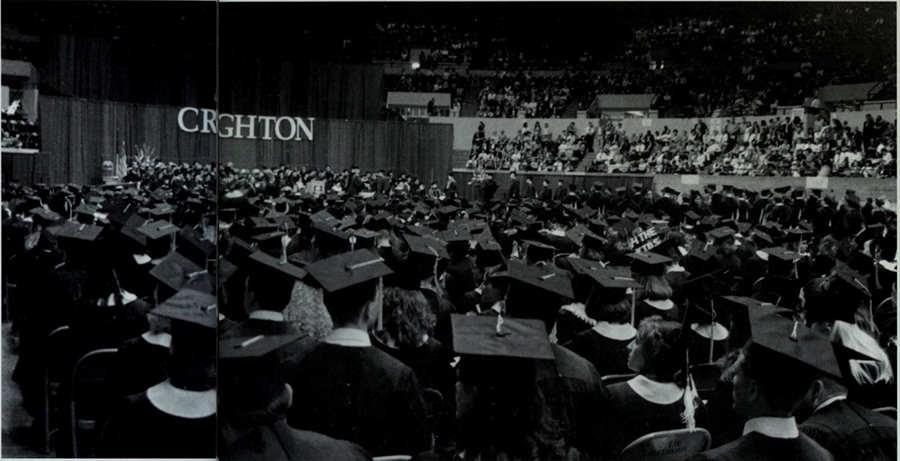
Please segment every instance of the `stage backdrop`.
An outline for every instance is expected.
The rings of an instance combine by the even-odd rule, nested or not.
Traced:
[[[102,181],[102,162],[106,160],[114,161],[117,152],[125,152],[129,158],[137,152],[135,146],[149,145],[155,149],[155,157],[162,161],[207,163],[216,159],[216,138],[212,135],[201,135],[183,132],[178,129],[178,107],[141,105],[58,97],[40,96],[39,109],[43,151],[49,154],[49,184],[65,183],[96,184]]]
[[[337,171],[357,165],[364,171],[391,170],[397,172],[417,175],[420,180],[428,182],[435,181],[443,185],[450,170],[452,159],[453,130],[451,125],[392,122],[331,120],[315,119],[313,127],[314,141],[290,141],[224,138],[219,141],[220,163],[234,162],[237,168],[253,168],[259,166],[277,166],[283,164],[295,167],[322,168],[328,166]]]

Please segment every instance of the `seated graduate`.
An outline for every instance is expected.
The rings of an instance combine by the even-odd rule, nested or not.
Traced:
[[[706,411],[692,387],[686,386],[689,381],[684,372],[687,365],[685,353],[687,336],[678,323],[666,321],[658,316],[652,316],[641,321],[629,355],[628,366],[639,375],[626,382],[612,384],[606,388],[608,398],[603,413],[605,448],[608,454],[614,456],[629,444],[643,435],[660,431],[684,428],[704,427],[706,420]]]
[[[216,330],[217,318],[215,297],[185,288],[153,310],[152,313],[172,320],[172,337],[170,355],[166,370],[166,380],[126,399],[107,422],[101,434],[98,450],[100,457],[120,458],[211,458],[216,456]]]
[[[865,460],[884,461],[897,459],[897,425],[895,420],[888,416],[871,410],[848,399],[848,388],[842,383],[853,378],[851,369],[852,356],[862,355],[839,345],[834,345],[835,353],[841,369],[842,379],[819,372],[797,414],[802,423],[799,427],[801,432],[807,435],[831,452],[835,459],[860,461]]]
[[[554,355],[542,322],[533,320],[453,314],[454,351],[462,355],[458,367],[459,378],[456,395],[457,405],[458,442],[456,459],[469,460],[518,459],[525,460],[551,459],[547,454],[545,445],[538,432],[541,416],[535,380],[537,362],[553,363]]]
[[[594,458],[600,451],[598,416],[603,390],[599,374],[588,360],[557,344],[551,344],[552,360],[539,360],[534,363],[534,382],[540,417],[532,434],[538,445],[540,459],[562,459],[574,453],[581,453]],[[548,340],[562,300],[573,298],[571,279],[547,266],[531,266],[510,260],[508,264],[508,272],[495,274],[494,278],[509,278],[505,303],[506,313],[514,318],[540,320],[544,330],[544,337]]]
[[[113,395],[112,397],[117,400],[127,396],[141,392],[166,379],[166,363],[169,358],[169,352],[172,338],[170,333],[171,327],[170,319],[148,312],[146,315],[149,326],[148,331],[139,336],[128,340],[118,349],[105,379],[106,386]]]
[[[600,376],[632,373],[628,366],[629,346],[634,339],[637,330],[630,324],[632,307],[628,291],[641,287],[634,280],[617,270],[626,268],[605,269],[598,268],[586,271],[591,281],[593,288],[585,309],[585,316],[595,322],[591,328],[579,334],[570,342],[562,345],[594,364]]]
[[[218,455],[220,459],[238,461],[315,459],[343,461],[371,459],[362,447],[350,442],[335,439],[313,432],[296,430],[289,427],[286,421],[287,413],[292,404],[293,392],[279,372],[281,361],[278,351],[301,340],[302,333],[276,335],[261,335],[250,337],[230,337],[219,341],[219,379],[220,413],[219,423],[220,441]]]
[[[816,374],[820,372],[839,378],[840,371],[829,339],[811,330],[800,323],[782,316],[782,311],[762,306],[758,306],[748,312],[751,332],[751,337],[733,366],[733,382],[734,410],[746,419],[743,436],[727,444],[692,457],[691,461],[708,460],[832,460],[834,456],[808,436],[799,431],[794,415],[804,399]]]
[[[851,362],[852,377],[843,383],[848,387],[850,399],[868,408],[888,407],[895,406],[897,401],[895,380],[892,365],[888,355],[881,347],[870,331],[874,331],[866,302],[871,293],[862,282],[866,279],[838,260],[833,272],[827,277],[814,280],[807,284],[803,294],[807,322],[811,328],[830,337],[832,341],[848,349],[861,353],[865,357]]]
[[[673,290],[666,279],[664,273],[667,263],[672,261],[668,258],[652,252],[645,253],[632,253],[627,256],[632,258],[632,269],[636,281],[643,286],[638,292],[638,302],[635,308],[635,321],[639,324],[642,319],[652,316],[659,316],[667,320],[679,322],[681,318],[681,312],[672,300]]]
[[[380,278],[392,272],[378,256],[365,248],[331,257],[306,267],[311,279],[324,289],[324,301],[335,326],[334,330],[310,351],[296,369],[289,382],[295,391],[295,403],[288,414],[288,423],[294,428],[313,431],[360,444],[374,456],[419,453],[429,449],[430,442],[426,430],[424,408],[420,386],[412,369],[372,345],[369,333],[379,319],[382,308]]]
[[[382,328],[372,332],[373,345],[411,368],[415,373],[421,387],[438,390],[444,398],[445,404],[442,414],[449,415],[455,413],[454,399],[456,375],[451,363],[453,359],[450,351],[430,334],[435,324],[435,316],[431,311],[425,298],[420,292],[390,286],[384,288]]]

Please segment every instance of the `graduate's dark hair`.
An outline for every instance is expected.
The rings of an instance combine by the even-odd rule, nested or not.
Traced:
[[[742,351],[743,358],[738,361],[738,365],[744,373],[758,385],[770,409],[789,415],[793,413],[802,402],[815,377],[815,373],[806,366],[797,366],[794,360],[781,357],[776,354],[756,345],[750,340]]]
[[[327,310],[331,317],[335,327],[337,327],[355,322],[359,317],[370,301],[374,298],[377,287],[378,280],[376,279],[333,292],[324,292],[323,300]]]

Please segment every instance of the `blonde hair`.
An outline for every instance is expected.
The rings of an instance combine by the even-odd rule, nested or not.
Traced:
[[[874,359],[875,360],[850,360],[850,370],[855,381],[860,384],[873,384],[881,382],[888,383],[893,382],[893,373],[889,358],[885,352],[874,338],[856,325],[839,320],[834,322],[831,332],[831,339],[835,342]]]

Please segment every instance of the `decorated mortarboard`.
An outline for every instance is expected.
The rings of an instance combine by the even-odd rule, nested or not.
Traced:
[[[785,369],[793,366],[800,367],[814,373],[821,373],[840,380],[842,376],[830,339],[826,336],[812,330],[799,321],[787,318],[774,309],[763,306],[752,309],[748,312],[751,335],[750,354],[756,351],[764,355],[767,359],[782,364]]]
[[[544,324],[541,320],[531,319],[518,319],[488,316],[470,316],[459,314],[451,314],[451,324],[453,340],[453,351],[457,354],[473,356],[503,357],[548,360],[553,360],[554,356]]]
[[[144,235],[151,240],[157,240],[179,232],[181,229],[177,226],[167,221],[157,221],[146,222],[143,226],[137,228],[136,231]]]
[[[573,290],[570,278],[558,272],[552,271],[544,267],[527,265],[523,263],[511,260],[508,264],[508,270],[510,279],[552,293],[568,298],[573,298]]]
[[[339,254],[307,266],[306,269],[310,277],[318,283],[325,291],[330,293],[355,286],[391,274],[391,269],[385,264],[381,258],[367,249],[361,249],[351,252]]]
[[[217,328],[218,322],[216,297],[210,294],[192,289],[186,288],[179,291],[151,311],[150,313],[163,317],[213,329]]]
[[[159,281],[172,290],[177,291],[184,289],[190,289],[210,294],[215,293],[215,278],[210,275],[206,270],[179,253],[171,253],[164,258],[149,272],[152,277]]]

